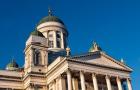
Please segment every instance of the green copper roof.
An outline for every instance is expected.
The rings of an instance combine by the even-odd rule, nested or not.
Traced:
[[[58,17],[49,15],[50,16],[47,16],[40,20],[40,21],[38,25],[42,24],[43,23],[52,21],[57,22],[58,22],[64,25],[63,21],[60,19]]]
[[[39,31],[35,30],[32,32],[31,31],[31,35],[33,35],[43,37],[45,36]]]
[[[12,60],[9,64],[7,64],[6,68],[9,70],[13,70],[14,68],[18,68],[18,64],[14,61],[16,60]]]

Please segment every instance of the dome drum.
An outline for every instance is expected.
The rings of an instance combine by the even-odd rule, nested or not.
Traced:
[[[64,28],[65,30],[65,26],[62,24],[58,22],[50,21],[49,22],[45,22],[41,24],[38,25],[37,28],[38,29],[49,26],[57,27]]]

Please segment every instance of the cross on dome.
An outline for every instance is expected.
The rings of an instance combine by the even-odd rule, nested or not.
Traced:
[[[48,9],[48,15],[51,16],[52,16],[52,12],[50,6]]]

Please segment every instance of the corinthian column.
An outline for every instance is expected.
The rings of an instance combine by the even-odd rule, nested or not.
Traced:
[[[68,90],[72,90],[72,84],[71,73],[69,69],[67,72],[67,78]]]
[[[132,90],[132,87],[130,79],[127,78],[127,82],[128,90]]]
[[[97,75],[93,74],[92,75],[93,82],[94,90],[98,90],[98,85],[97,81],[96,76]]]
[[[108,90],[112,90],[110,79],[110,78],[107,74],[106,77],[105,76],[107,85]]]
[[[84,75],[82,71],[80,71],[80,75],[81,83],[81,88],[82,90],[86,90],[85,85],[85,80]]]
[[[122,90],[122,88],[121,81],[119,77],[116,78],[116,79],[118,87],[118,90]]]

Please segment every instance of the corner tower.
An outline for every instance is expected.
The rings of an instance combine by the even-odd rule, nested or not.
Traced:
[[[65,49],[67,45],[67,41],[68,33],[64,24],[62,20],[57,17],[53,15],[52,14],[51,10],[49,8],[48,12],[48,16],[47,16],[40,20],[40,21],[37,27],[37,30],[41,32],[45,37],[46,38],[48,39],[48,50],[51,51],[56,52],[65,51]]]

